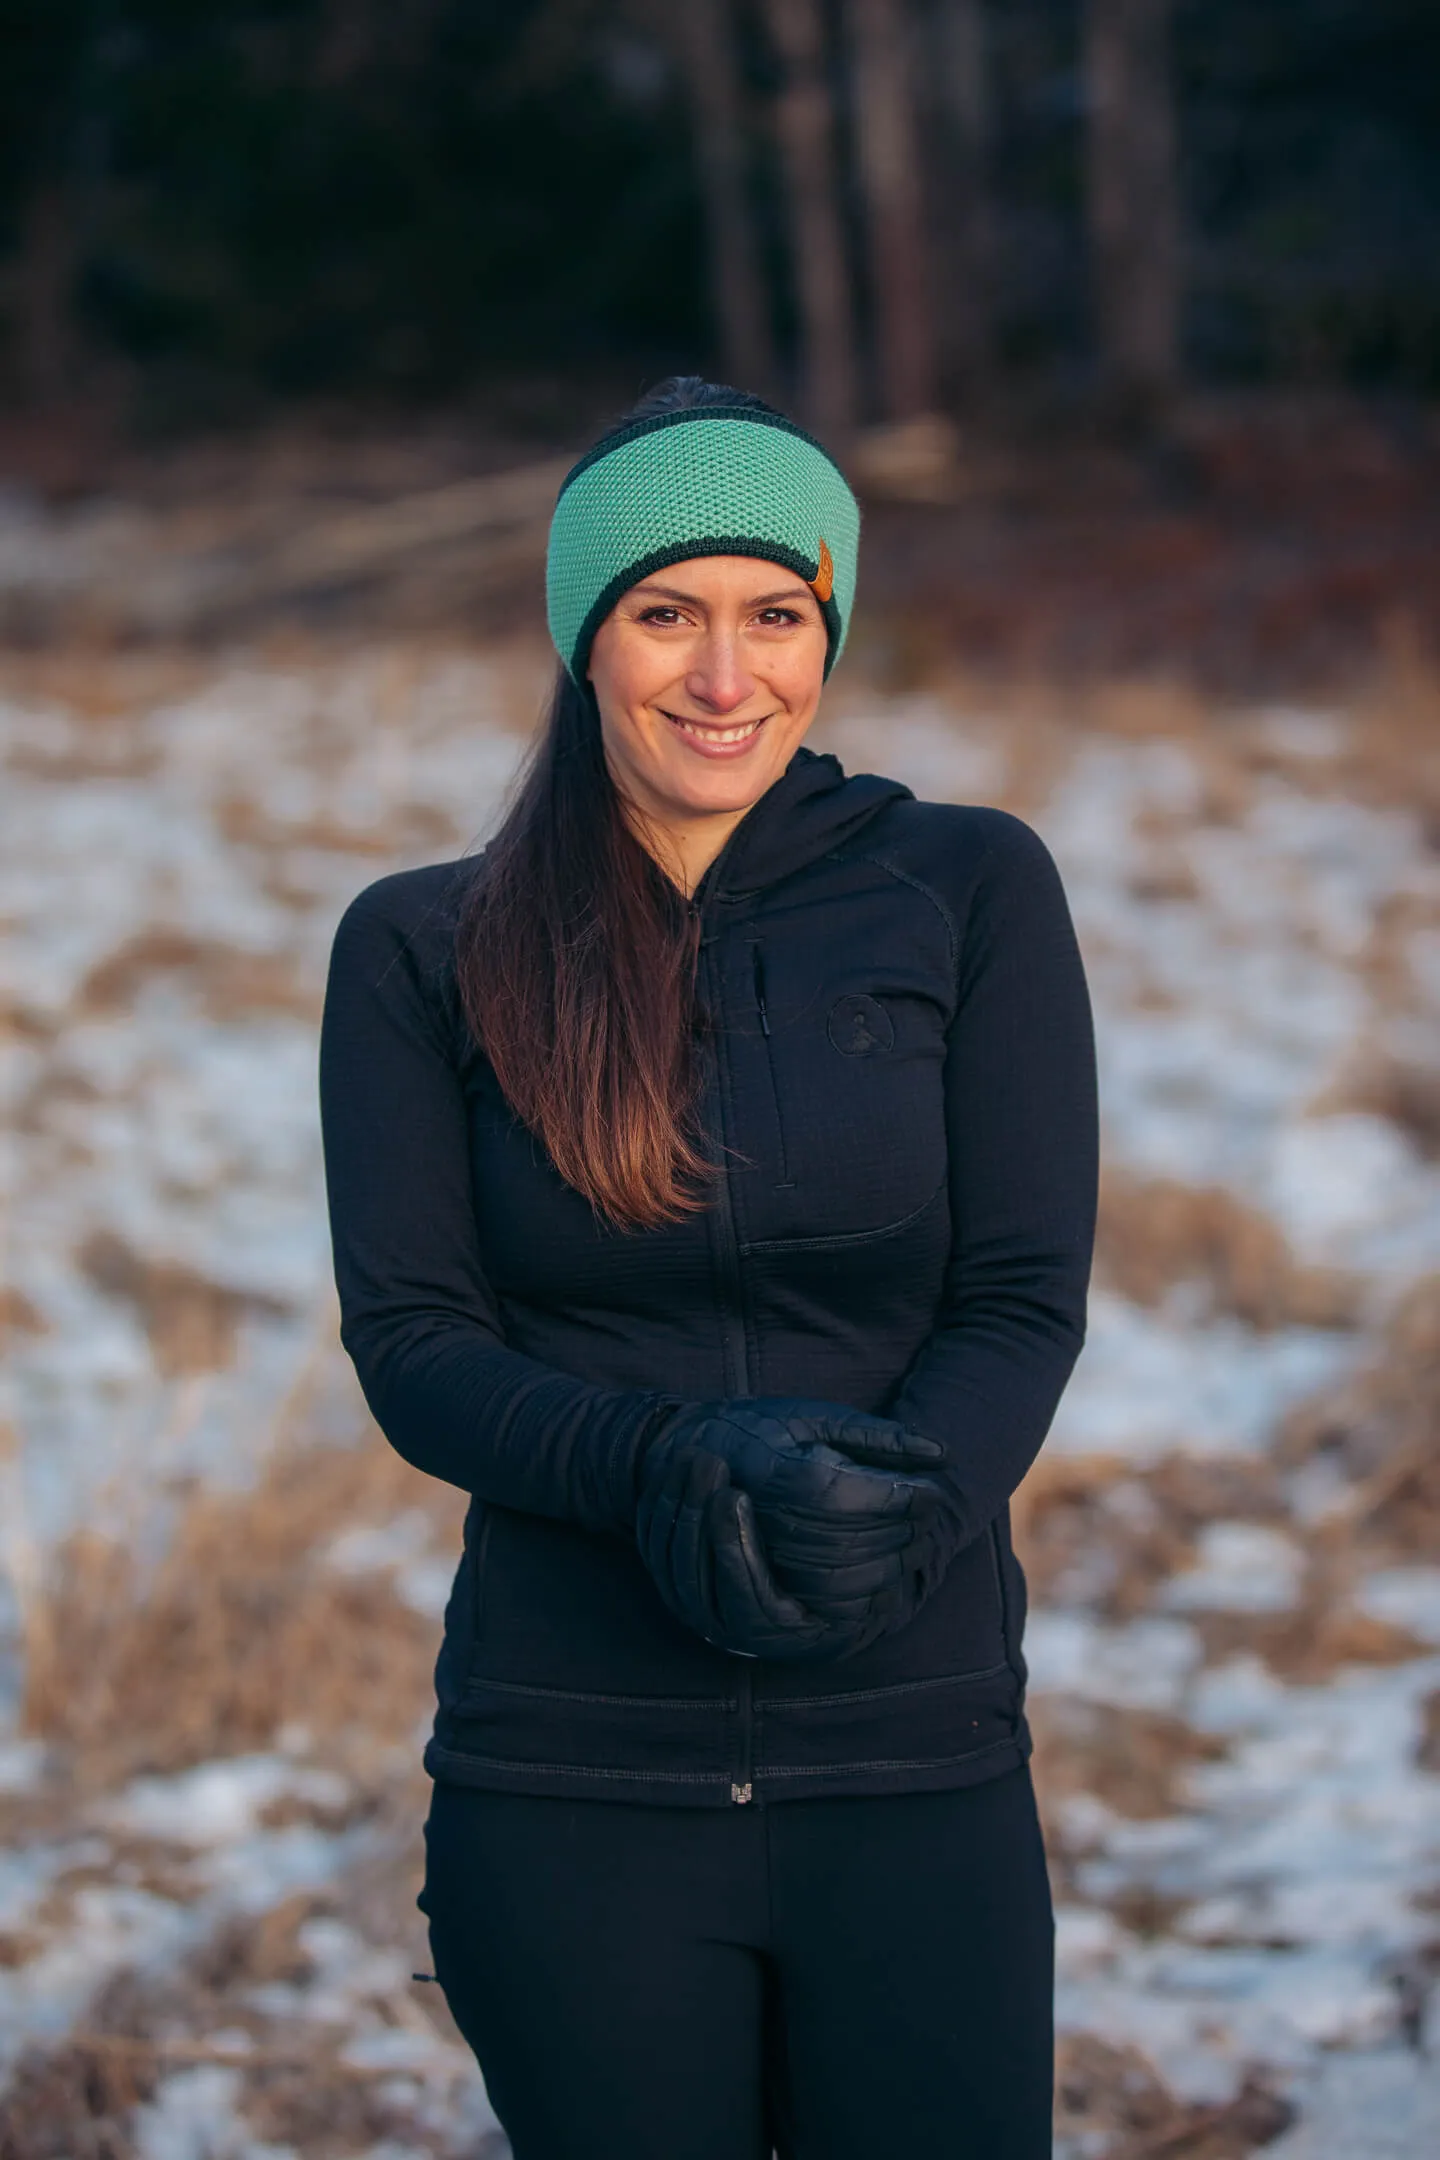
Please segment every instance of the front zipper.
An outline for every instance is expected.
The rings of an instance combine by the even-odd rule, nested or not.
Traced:
[[[735,1223],[727,1157],[715,1186],[717,1204],[714,1217],[719,1252],[718,1275],[719,1307],[724,1335],[727,1392],[738,1398],[754,1394],[747,1345],[738,1234]],[[714,1023],[723,1015],[720,975],[711,937],[704,935],[704,911],[697,909],[701,924],[700,961],[706,1008],[711,1017],[717,1109],[723,1129],[725,1076],[721,1044],[722,1028]],[[730,1785],[731,1803],[742,1806],[753,1802],[754,1700],[753,1673],[748,1661],[739,1661],[740,1772]],[[717,1136],[723,1147],[728,1137],[723,1130]]]
[[[776,1129],[779,1175],[776,1189],[792,1187],[775,1060],[774,1047],[766,996],[766,982],[762,943],[757,939],[751,945],[753,987],[756,1007],[763,1039]]]

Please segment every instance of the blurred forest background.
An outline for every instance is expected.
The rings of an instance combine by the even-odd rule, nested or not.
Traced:
[[[704,369],[773,395],[842,453],[865,510],[859,613],[815,740],[934,799],[1001,803],[1035,823],[1063,870],[1096,1004],[1106,1162],[1088,1346],[1015,1515],[1030,1585],[1031,1714],[1059,1923],[1059,2160],[1408,2160],[1440,2149],[1440,17],[1433,0],[48,0],[0,0],[0,1025],[14,1144],[0,1159],[0,1317],[13,1384],[0,1417],[0,2160],[503,2160],[504,2138],[432,1985],[417,1890],[431,1665],[459,1545],[460,1494],[408,1470],[367,1420],[336,1338],[315,1105],[315,1036],[334,922],[372,877],[470,849],[504,802],[551,673],[540,573],[556,485],[588,435],[668,370]]]
[[[1438,447],[1430,406],[1440,382],[1440,18],[1425,0],[959,0],[473,0],[78,0],[4,0],[0,10],[0,469],[11,481],[0,521],[98,492],[237,508],[241,497],[385,501],[573,447],[663,372],[699,367],[771,394],[847,453],[876,502],[926,503],[933,515],[881,522],[865,591],[933,647],[938,617],[972,663],[1190,666],[1231,679],[1327,673],[1430,611]],[[31,563],[10,635],[45,636],[59,586]],[[173,631],[188,614],[173,592],[160,610],[111,595],[110,628]],[[372,583],[389,543],[376,528],[363,571],[310,573],[307,601]],[[431,617],[466,614],[484,581],[460,574],[431,585]],[[454,542],[496,530],[492,504],[439,512]]]
[[[1160,399],[1185,382],[1432,394],[1440,384],[1440,20],[1425,0],[1034,0],[687,0],[408,0],[8,0],[0,14],[0,215],[8,392],[38,409],[95,398],[113,415],[160,432],[243,418],[294,396],[414,401],[506,387],[515,425],[573,433],[576,404],[699,360],[789,397],[823,430],[1015,397]]]

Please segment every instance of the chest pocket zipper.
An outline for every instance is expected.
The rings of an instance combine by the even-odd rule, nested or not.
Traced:
[[[792,1189],[794,1182],[790,1174],[787,1145],[775,1064],[773,1039],[766,997],[766,979],[762,944],[757,940],[751,946],[754,995],[764,1046],[777,1139],[779,1174],[775,1189]]]

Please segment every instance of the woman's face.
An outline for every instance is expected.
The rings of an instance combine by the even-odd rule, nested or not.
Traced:
[[[819,602],[801,577],[761,558],[716,556],[685,561],[656,572],[627,591],[601,626],[592,645],[589,673],[597,698],[607,762],[622,795],[663,828],[682,831],[713,820],[734,823],[780,776],[813,721],[823,685],[828,638]]]

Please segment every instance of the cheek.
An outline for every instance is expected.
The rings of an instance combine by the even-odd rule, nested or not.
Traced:
[[[664,691],[666,676],[653,652],[628,650],[617,644],[592,656],[590,677],[599,710],[603,738],[611,752],[620,749],[633,754],[654,741],[655,729],[644,708]]]
[[[825,648],[822,642],[819,653],[807,642],[807,649],[784,653],[778,664],[768,671],[771,687],[783,700],[788,712],[798,725],[808,724],[818,705],[824,685],[824,668]]]
[[[610,640],[602,650],[597,639],[597,648],[591,662],[591,679],[602,714],[625,716],[652,696],[658,686],[654,656],[643,648],[632,647],[619,640]]]
[[[663,684],[650,693],[648,674],[643,684],[619,678],[596,684],[602,746],[612,771],[629,775],[634,784],[661,785],[672,761],[681,754],[667,725],[646,709],[647,694],[663,695]]]

